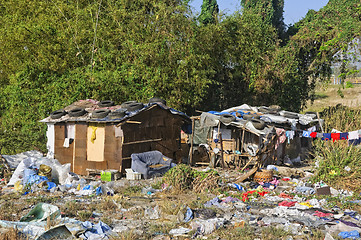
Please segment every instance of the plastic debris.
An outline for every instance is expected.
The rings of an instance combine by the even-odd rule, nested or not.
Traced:
[[[358,231],[356,230],[352,230],[354,231],[345,232],[341,232],[337,235],[339,236],[343,239],[351,238],[353,239],[360,238],[360,235]]]
[[[186,222],[186,223],[192,220],[193,218],[193,212],[188,206],[185,214],[184,222]]]
[[[155,220],[160,218],[161,211],[158,205],[153,208],[151,207],[145,209],[144,214],[145,217],[152,220]]]
[[[180,236],[188,234],[191,230],[192,229],[181,227],[179,228],[178,228],[170,230],[169,234],[175,236]]]
[[[47,220],[47,219],[49,216],[52,221],[60,216],[60,212],[58,207],[50,204],[44,203],[38,203],[30,212],[20,219],[20,222],[38,222]]]

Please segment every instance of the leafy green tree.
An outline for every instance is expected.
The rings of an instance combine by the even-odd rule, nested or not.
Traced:
[[[217,20],[217,16],[219,12],[219,7],[217,1],[218,0],[203,0],[203,2],[201,8],[201,13],[198,18],[199,22],[204,25],[206,25],[211,23],[215,24]]]
[[[284,9],[284,0],[241,0],[241,4],[244,9],[247,10],[251,10],[263,17],[262,18],[264,23],[269,23],[273,25],[277,30],[278,34],[279,37],[283,37],[283,36],[285,29],[284,19],[283,15]]]

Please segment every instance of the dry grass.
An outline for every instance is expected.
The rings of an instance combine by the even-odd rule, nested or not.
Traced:
[[[231,240],[235,239],[246,240],[252,240],[258,237],[255,234],[255,229],[248,225],[243,226],[245,227],[230,228],[232,229],[226,228],[219,229],[212,234],[212,236],[215,236],[221,238],[219,239]],[[276,239],[278,238],[273,238]]]
[[[5,231],[2,231],[0,234],[0,240],[20,240],[29,239],[25,237],[21,235],[21,234],[18,230],[14,228],[11,228]]]
[[[16,203],[17,202],[12,201],[8,201],[3,203],[0,205],[0,218],[1,220],[14,221],[18,221],[22,215],[22,212],[24,205]]]
[[[193,182],[193,191],[197,193],[210,192],[211,192],[217,188],[218,188],[218,182],[220,179],[220,177],[218,175],[214,174],[210,173],[212,174],[208,174],[205,178],[202,176],[197,177]]]
[[[321,111],[325,108],[339,104],[350,107],[356,107],[360,106],[361,102],[361,88],[360,84],[356,84],[353,88],[346,88],[341,90],[344,96],[343,98],[337,93],[338,89],[339,89],[340,85],[329,85],[325,88],[326,87],[319,87],[316,91],[316,98],[313,103],[309,101],[304,111]]]

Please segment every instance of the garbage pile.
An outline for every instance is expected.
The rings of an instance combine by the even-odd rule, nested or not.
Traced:
[[[198,168],[193,178],[197,180],[192,188],[179,193],[172,185],[160,178],[130,181],[124,178],[116,181],[105,182],[100,179],[85,178],[72,173],[68,164],[62,165],[55,160],[49,160],[37,152],[31,151],[17,157],[17,164],[11,165],[12,169],[16,168],[8,184],[1,189],[0,203],[7,201],[6,196],[13,197],[21,206],[22,218],[10,220],[0,219],[0,226],[4,229],[16,228],[25,239],[111,239],[129,234],[135,239],[168,239],[175,237],[201,238],[208,237],[223,239],[241,239],[246,230],[253,232],[252,239],[263,239],[264,229],[275,228],[290,239],[306,239],[321,234],[322,238],[330,240],[336,237],[344,239],[358,238],[361,230],[360,215],[356,210],[360,209],[361,202],[353,192],[333,188],[322,182],[313,183],[309,180],[313,176],[311,167],[301,169],[268,165],[267,169],[261,170],[272,176],[262,181],[255,177],[242,182],[236,182],[241,172],[234,170],[217,170],[220,181],[215,181],[215,170]],[[186,174],[191,174],[180,165],[172,169],[172,173],[180,179],[185,179],[177,173],[177,169],[181,169]],[[31,199],[47,200],[37,202]],[[279,235],[272,239],[281,239]],[[204,180],[200,185],[200,179]],[[13,155],[11,159],[16,159]]]

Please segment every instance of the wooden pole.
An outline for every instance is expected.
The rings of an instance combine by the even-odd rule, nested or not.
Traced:
[[[191,144],[189,156],[189,164],[192,165],[193,163],[193,147],[194,135],[195,123],[195,119],[192,119],[192,129],[191,140]]]
[[[241,141],[239,145],[241,156],[243,152],[244,139],[245,133],[245,129],[243,129],[242,132],[242,137]],[[241,167],[242,162],[242,158],[240,155],[239,162],[239,167]]]
[[[316,113],[318,120],[319,123],[321,128],[322,133],[324,133],[323,127],[320,120],[319,113],[320,112],[316,112]]]
[[[221,162],[222,168],[225,168],[224,158],[223,151],[223,146],[222,133],[220,132],[218,137],[219,137],[221,148]]]

